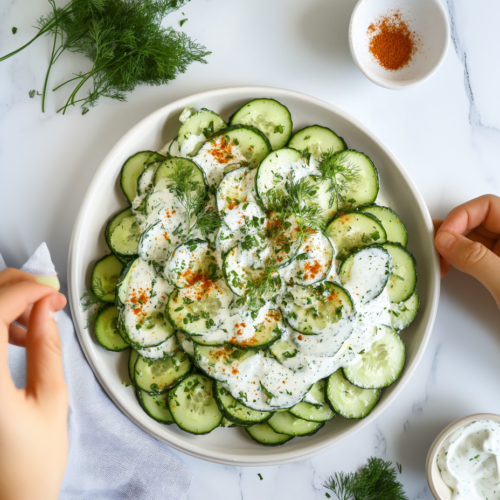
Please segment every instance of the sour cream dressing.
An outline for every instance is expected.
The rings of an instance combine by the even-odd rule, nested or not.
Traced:
[[[500,453],[500,422],[488,420],[479,420],[466,425],[458,429],[447,438],[438,453],[437,463],[444,481],[452,490],[452,499],[476,500],[500,500],[500,469],[499,465]]]

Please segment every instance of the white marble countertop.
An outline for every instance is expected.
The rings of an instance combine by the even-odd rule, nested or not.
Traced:
[[[496,24],[500,14],[500,4],[486,0],[444,2],[451,20],[453,43],[439,72],[425,84],[403,92],[387,91],[369,82],[356,67],[348,50],[348,21],[356,0],[194,0],[182,9],[189,20],[182,29],[212,50],[208,65],[195,64],[168,86],[139,88],[126,103],[104,101],[84,117],[75,109],[64,116],[54,113],[63,103],[63,92],[49,96],[47,113],[41,114],[39,97],[29,99],[29,89],[41,90],[50,48],[50,40],[44,38],[16,57],[0,64],[0,201],[3,215],[0,219],[0,251],[11,265],[21,265],[42,240],[48,243],[63,282],[66,278],[67,256],[73,224],[85,192],[102,159],[117,140],[137,122],[162,105],[195,92],[226,86],[254,84],[288,88],[310,94],[343,108],[378,134],[400,159],[414,179],[434,217],[444,217],[453,206],[489,191],[500,195],[500,68],[493,57],[499,51],[500,37]],[[335,471],[352,471],[374,455],[403,464],[402,478],[410,499],[431,499],[424,472],[425,455],[433,439],[443,427],[455,419],[475,412],[500,412],[498,385],[500,378],[500,313],[484,289],[468,277],[453,270],[444,282],[438,316],[428,349],[413,377],[389,410],[351,439],[315,458],[290,465],[267,468],[236,468],[209,463],[175,452],[195,474],[189,500],[280,499],[296,500],[325,498],[324,480]],[[0,7],[0,53],[9,52],[34,35],[34,20],[49,10],[45,0],[31,0],[29,9],[21,1],[5,0]],[[73,55],[57,65],[52,77],[53,84],[76,68]],[[168,19],[178,26],[180,11]],[[11,34],[11,26],[19,28],[16,36]]]

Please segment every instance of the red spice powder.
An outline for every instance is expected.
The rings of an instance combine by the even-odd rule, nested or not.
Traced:
[[[399,10],[395,10],[376,19],[368,28],[367,32],[370,38],[369,49],[373,56],[382,67],[391,71],[396,71],[406,66],[411,60],[417,49],[419,40],[415,32],[410,30],[408,23],[404,20]]]

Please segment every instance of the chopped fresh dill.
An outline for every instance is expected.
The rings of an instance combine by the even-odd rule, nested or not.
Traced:
[[[256,474],[259,476],[260,480],[263,480],[263,478],[261,474],[261,473]]]
[[[52,35],[53,42],[42,94],[42,112],[44,112],[50,72],[53,66],[65,51],[82,54],[92,61],[91,70],[78,72],[70,79],[57,86],[54,91],[72,82],[74,87],[63,107],[58,110],[64,114],[68,107],[80,104],[83,115],[103,97],[125,101],[127,93],[133,91],[139,84],[158,85],[165,84],[187,69],[191,62],[206,62],[204,58],[209,54],[204,47],[192,41],[185,33],[176,31],[171,27],[164,28],[161,24],[166,15],[182,7],[187,0],[71,0],[63,7],[57,7],[55,0],[48,0],[52,11],[38,20],[38,34],[30,41],[18,49],[2,57],[1,61],[13,56],[28,46],[43,35]],[[81,95],[87,88],[87,95]]]
[[[322,153],[321,158],[318,165],[318,169],[321,173],[323,178],[331,180],[329,189],[330,195],[330,207],[336,200],[339,210],[344,210],[348,204],[353,202],[353,200],[346,200],[346,193],[351,185],[359,181],[360,179],[359,167],[358,167],[347,160],[347,155],[345,152],[339,153],[334,153],[332,150]]]
[[[397,473],[396,469],[392,466],[392,462],[386,461],[379,458],[371,457],[368,462],[360,471],[352,473],[334,473],[323,486],[332,491],[338,500],[408,500],[402,485],[396,478]]]
[[[215,232],[222,224],[221,219],[215,210],[207,208],[207,209],[201,211],[196,215],[196,220],[191,229],[191,232],[195,230],[199,230],[202,234],[204,238],[207,238]]]
[[[12,34],[16,34],[17,33],[18,29],[17,27],[12,27]]]

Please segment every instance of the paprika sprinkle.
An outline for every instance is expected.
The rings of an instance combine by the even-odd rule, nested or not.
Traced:
[[[396,10],[380,17],[374,22],[369,25],[367,32],[370,38],[369,47],[370,52],[380,65],[387,70],[396,71],[404,67],[411,61],[414,54],[416,52],[419,40],[414,32],[410,30],[408,24],[402,17],[400,11]]]

